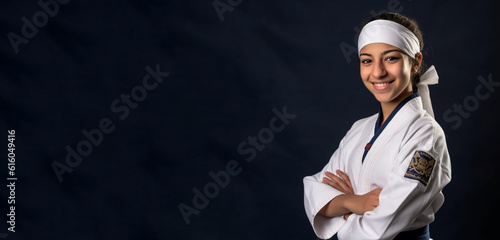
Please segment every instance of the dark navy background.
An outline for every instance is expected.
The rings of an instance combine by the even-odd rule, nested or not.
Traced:
[[[7,158],[0,158],[0,233],[8,233],[7,239],[316,239],[304,211],[302,178],[320,171],[354,121],[378,112],[378,104],[360,81],[356,54],[343,54],[341,46],[355,47],[356,27],[374,13],[390,10],[418,19],[424,33],[425,45],[424,59],[428,65],[436,65],[440,78],[440,84],[430,87],[436,118],[446,133],[453,166],[453,180],[444,190],[446,201],[430,228],[433,239],[480,239],[496,232],[497,201],[494,196],[498,181],[500,76],[496,59],[499,55],[499,6],[495,1],[462,1],[444,2],[411,0],[363,1],[250,0],[222,2],[234,9],[224,12],[222,22],[211,0],[181,1],[60,1],[58,11],[44,21],[39,15],[36,35],[19,44],[17,54],[9,39],[9,32],[23,37],[23,16],[30,21],[42,8],[36,0],[10,1],[0,2],[0,125],[1,151],[7,152],[7,129],[16,130],[16,233],[8,232]],[[240,172],[230,178],[226,187],[220,189],[198,215],[191,215],[187,225],[177,206],[182,203],[193,208],[193,188],[201,190],[213,181],[208,172],[220,172],[232,160],[236,161]],[[73,149],[86,138],[82,132],[98,128],[103,119],[114,127],[79,163],[59,181],[52,166],[55,162],[66,165],[67,146]],[[142,85],[148,67],[170,73],[133,108],[121,101],[121,96]],[[269,122],[285,107],[288,114],[296,115],[284,129],[269,136]],[[243,143],[248,152],[250,139],[260,133],[269,142],[251,153],[241,154],[237,147]],[[498,86],[484,87],[478,78],[489,79]],[[486,98],[479,101],[475,96],[477,87]],[[466,105],[469,110],[459,113],[458,105]],[[111,109],[116,99],[122,111]]]

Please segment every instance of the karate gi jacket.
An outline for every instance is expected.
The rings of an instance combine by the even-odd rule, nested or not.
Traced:
[[[386,120],[379,129],[379,114],[356,121],[341,141],[338,149],[334,152],[326,166],[318,173],[304,178],[304,198],[305,210],[314,231],[319,238],[327,239],[336,234],[339,239],[393,239],[398,233],[423,227],[432,222],[435,214],[445,201],[441,190],[451,181],[451,165],[444,132],[436,121],[423,109],[421,99],[417,92],[401,102]],[[317,214],[330,200],[343,193],[326,184],[321,183],[326,171],[334,173],[338,168],[349,176],[356,195],[363,195],[377,188],[382,188],[379,197],[379,204],[373,211],[369,211],[361,215],[351,214],[346,221],[342,216],[330,218]]]

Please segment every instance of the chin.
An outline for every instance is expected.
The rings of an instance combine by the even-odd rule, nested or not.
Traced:
[[[394,97],[390,94],[373,94],[376,99],[381,103],[386,103],[390,102],[394,100]]]

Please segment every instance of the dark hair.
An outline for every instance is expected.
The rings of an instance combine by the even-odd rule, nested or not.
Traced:
[[[369,20],[364,23],[361,28],[368,23],[375,20],[388,20],[393,21],[400,24],[404,26],[412,32],[418,38],[420,45],[420,51],[423,56],[424,41],[423,43],[423,35],[419,27],[417,22],[415,20],[405,16],[398,13],[389,12],[385,12],[377,15],[373,17]],[[420,67],[411,79],[412,87],[414,93],[418,92],[417,84],[420,82],[420,78],[422,74],[422,70],[427,67],[426,66],[422,58],[422,61]],[[415,58],[415,56],[408,56],[413,60],[413,64],[418,63],[418,59]]]

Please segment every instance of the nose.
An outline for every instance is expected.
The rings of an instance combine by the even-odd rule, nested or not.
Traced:
[[[385,67],[382,61],[375,61],[373,67],[372,72],[372,76],[377,79],[380,79],[386,76],[387,74]]]

